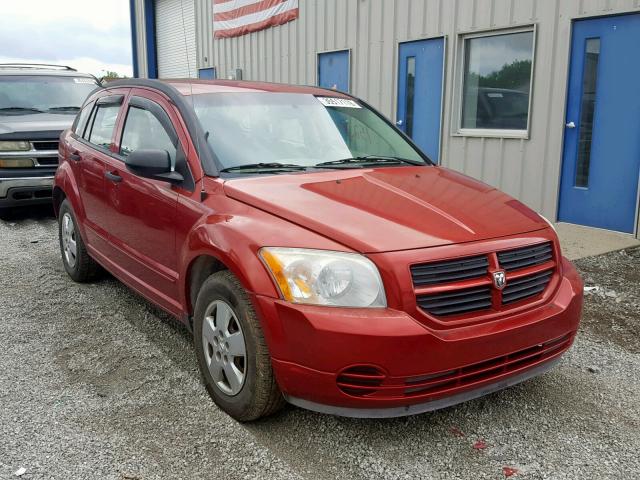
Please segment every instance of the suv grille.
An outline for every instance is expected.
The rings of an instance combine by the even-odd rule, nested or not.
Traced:
[[[57,151],[59,146],[59,141],[32,141],[33,149],[37,151],[45,151],[49,150],[50,151],[54,150]]]
[[[437,317],[454,317],[466,314],[496,312],[521,302],[534,301],[546,290],[550,283],[556,266],[554,258],[552,241],[541,244],[487,254],[421,264],[411,266],[411,273],[416,293],[417,306],[430,315]],[[502,291],[494,286],[492,272],[502,270],[506,271],[506,285]]]

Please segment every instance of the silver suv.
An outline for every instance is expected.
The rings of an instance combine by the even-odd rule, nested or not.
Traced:
[[[79,73],[74,69],[66,66],[31,64],[0,64],[0,212],[14,206],[51,202],[51,194],[54,174],[58,164],[58,139],[61,132],[70,126],[87,96],[101,84],[93,75]]]

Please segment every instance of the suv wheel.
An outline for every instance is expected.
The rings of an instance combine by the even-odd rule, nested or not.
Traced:
[[[194,319],[194,340],[197,358],[205,387],[216,404],[234,418],[240,421],[250,421],[272,414],[281,408],[285,403],[272,371],[270,357],[259,322],[246,293],[235,276],[230,271],[223,271],[212,275],[203,283],[197,298]]]
[[[77,227],[77,221],[70,203],[65,198],[60,207],[58,220],[59,224],[59,238],[61,254],[65,270],[72,279],[77,282],[85,282],[92,278],[97,274],[99,267],[97,263],[89,256],[81,236]]]

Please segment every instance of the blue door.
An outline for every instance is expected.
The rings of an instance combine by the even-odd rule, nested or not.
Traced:
[[[558,218],[563,221],[625,232],[633,233],[635,228],[640,162],[640,62],[637,57],[640,44],[640,14],[577,21],[574,23],[569,80],[561,186]]]
[[[198,77],[201,79],[210,79],[212,80],[217,78],[216,69],[215,67],[212,67],[208,68],[202,68],[198,70]]]
[[[350,57],[349,50],[341,50],[343,51],[327,52],[318,54],[318,84],[320,87],[338,90],[345,92],[349,92],[349,65]]]
[[[402,43],[399,49],[399,64],[398,113],[397,124],[434,162],[439,163],[440,140],[444,55],[444,38],[433,39]]]

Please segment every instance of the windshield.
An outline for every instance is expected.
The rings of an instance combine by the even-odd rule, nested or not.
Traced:
[[[9,114],[20,115],[43,112],[65,114],[76,114],[89,94],[98,86],[94,79],[86,77],[23,75],[0,76],[0,116]]]
[[[199,94],[193,96],[195,112],[208,136],[208,142],[225,169],[246,165],[279,163],[309,167],[323,163],[355,158],[374,157],[397,157],[421,164],[425,163],[424,159],[409,143],[374,112],[354,100],[318,97],[306,94],[247,92]]]

